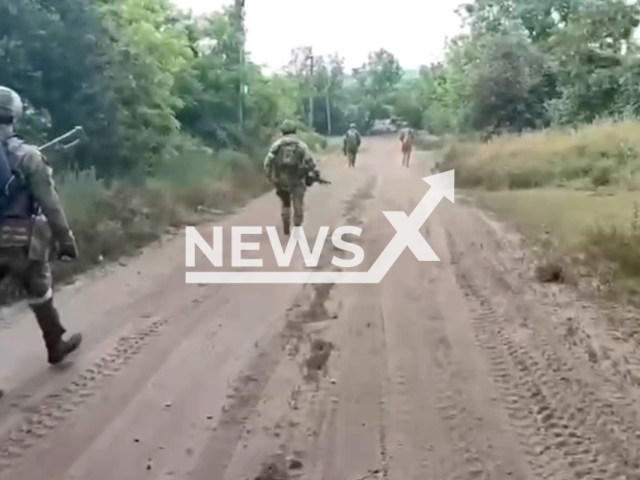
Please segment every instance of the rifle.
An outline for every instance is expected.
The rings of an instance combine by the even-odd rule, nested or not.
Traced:
[[[318,183],[322,185],[329,185],[332,183],[331,182],[323,178],[322,177],[320,173],[316,170],[310,172],[306,175],[305,182],[308,187],[309,187],[315,183]]]
[[[86,140],[87,136],[82,126],[77,126],[68,132],[46,143],[38,148],[41,152],[47,149],[54,147],[58,150],[67,150],[81,142]],[[67,142],[69,143],[62,143]]]

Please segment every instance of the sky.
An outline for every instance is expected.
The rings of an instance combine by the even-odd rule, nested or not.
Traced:
[[[264,65],[271,71],[279,69],[287,63],[292,49],[301,46],[312,45],[315,54],[322,55],[338,52],[349,69],[359,66],[366,61],[369,51],[385,48],[396,56],[404,69],[412,69],[441,59],[446,39],[455,35],[461,31],[460,21],[454,10],[463,0],[394,0],[390,2],[370,0],[245,0],[247,38],[247,48],[254,62]],[[201,13],[217,10],[226,5],[231,4],[233,0],[171,0],[179,7]]]

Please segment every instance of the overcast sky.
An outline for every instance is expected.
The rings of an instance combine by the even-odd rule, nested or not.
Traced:
[[[287,63],[291,50],[297,46],[311,45],[317,54],[339,53],[345,60],[347,68],[357,67],[364,62],[369,51],[384,48],[392,52],[406,69],[413,69],[440,59],[446,38],[461,32],[460,22],[454,11],[463,0],[394,0],[390,1],[360,0],[246,0],[247,47],[254,62],[266,65],[271,69],[278,69]],[[172,0],[176,5],[199,13],[219,9],[225,5],[231,4],[233,0]]]

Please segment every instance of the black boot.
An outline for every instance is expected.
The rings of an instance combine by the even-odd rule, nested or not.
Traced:
[[[290,233],[290,218],[288,217],[283,216],[282,219],[283,231],[284,235],[287,235],[287,237]]]
[[[281,215],[282,222],[283,228],[283,232],[286,236],[290,235],[290,228],[291,218],[290,209],[285,208]]]
[[[48,355],[48,362],[52,365],[58,364],[72,352],[78,348],[82,340],[81,334],[74,334],[67,340],[61,339],[66,331],[60,322],[59,316],[57,311],[53,304],[53,298],[43,303],[31,305],[31,308],[35,315],[43,335],[44,340]]]

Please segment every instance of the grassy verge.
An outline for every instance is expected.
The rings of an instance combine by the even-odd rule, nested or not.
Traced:
[[[59,193],[78,243],[80,255],[76,261],[67,263],[53,262],[54,279],[56,283],[68,281],[76,275],[104,262],[113,261],[136,252],[159,238],[170,229],[211,219],[212,213],[224,213],[271,189],[263,177],[262,158],[233,151],[214,152],[197,145],[191,145],[187,142],[174,157],[159,165],[154,176],[141,185],[123,181],[108,185],[97,179],[91,170],[79,174],[59,173],[56,180]],[[0,303],[9,303],[20,299],[22,293],[9,281],[0,288]],[[302,135],[313,150],[322,151],[326,145],[324,137],[308,132]]]
[[[318,151],[325,150],[331,147],[330,140],[323,136],[315,132],[305,131],[301,131],[298,135],[307,145],[310,149],[317,152]]]
[[[542,253],[547,262],[563,262],[562,268],[571,268],[583,275],[595,276],[608,293],[621,294],[628,298],[640,298],[640,223],[637,215],[640,202],[640,121],[608,121],[573,129],[554,129],[517,136],[504,136],[488,142],[460,142],[449,147],[439,167],[440,171],[456,168],[456,187],[468,189],[479,203],[515,225],[538,247],[542,246]]]
[[[441,169],[456,168],[458,185],[468,187],[480,187],[488,190],[521,189],[555,186],[579,189],[591,189],[606,186],[629,190],[640,189],[640,121],[613,122],[609,121],[586,126],[578,129],[553,129],[516,136],[499,137],[487,143],[463,142],[454,143],[447,151]]]
[[[344,137],[335,135],[326,138],[326,150],[332,152],[338,152],[342,150],[343,144],[343,138]]]
[[[430,151],[431,150],[441,150],[446,146],[447,142],[444,137],[439,137],[427,134],[424,132],[418,132],[414,141],[414,143],[416,150]]]
[[[169,228],[202,221],[211,210],[226,211],[265,191],[268,187],[263,180],[259,164],[244,154],[228,151],[218,152],[214,157],[194,159],[181,165],[176,163],[163,166],[159,173],[143,185],[134,185],[124,182],[107,186],[90,172],[62,175],[58,180],[58,188],[72,227],[77,238],[80,256],[76,262],[54,264],[55,280],[61,281],[104,261],[110,261],[134,252],[160,237]]]

